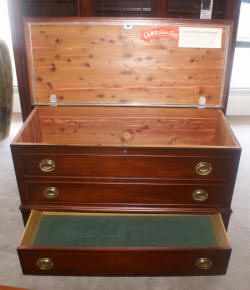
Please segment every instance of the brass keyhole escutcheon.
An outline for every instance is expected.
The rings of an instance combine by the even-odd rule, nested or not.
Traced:
[[[197,189],[199,190],[195,190],[193,193],[193,199],[197,201],[203,202],[204,201],[208,198],[208,192],[202,189]]]
[[[197,259],[195,264],[197,268],[201,269],[202,270],[207,270],[211,268],[213,264],[212,263],[211,259],[209,258],[201,258]]]
[[[51,172],[55,170],[55,162],[51,160],[47,159],[43,159],[45,160],[41,160],[39,164],[39,169],[40,167],[41,171],[46,172]]]
[[[49,270],[53,267],[54,263],[52,260],[52,259],[44,257],[43,258],[39,258],[37,261],[37,265],[39,269],[44,270]]]
[[[209,175],[207,174],[211,173],[212,169],[212,165],[210,163],[206,162],[199,162],[197,165],[196,163],[195,170],[199,175]]]
[[[54,199],[58,197],[59,193],[58,189],[54,187],[50,187],[46,188],[43,192],[43,195],[48,199]]]

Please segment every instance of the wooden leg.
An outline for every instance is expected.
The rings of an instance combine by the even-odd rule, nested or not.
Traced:
[[[231,214],[230,213],[224,214],[222,213],[221,215],[223,220],[226,231],[227,231],[230,218]]]
[[[28,220],[31,210],[27,209],[20,209],[21,211],[22,216],[24,225],[25,226]],[[1,290],[1,287],[0,289]]]

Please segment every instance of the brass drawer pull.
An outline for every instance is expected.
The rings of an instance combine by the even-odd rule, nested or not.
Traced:
[[[211,259],[209,258],[201,258],[197,259],[195,264],[197,268],[201,269],[202,270],[207,270],[211,268],[213,264],[212,263]]]
[[[52,259],[48,258],[44,258],[46,257],[42,258],[39,258],[37,261],[37,265],[39,269],[44,270],[49,270],[53,267],[54,263]]]
[[[211,173],[212,169],[212,165],[210,163],[206,162],[199,162],[197,165],[196,163],[195,170],[199,175],[209,175],[207,174]]]
[[[48,199],[54,199],[58,197],[59,193],[58,189],[54,187],[50,187],[46,188],[43,192],[43,195]]]
[[[45,160],[41,160],[39,164],[39,166],[41,170],[41,171],[46,172],[51,172],[55,170],[55,162],[51,160],[47,159],[43,159]]]
[[[202,189],[197,189],[199,190],[195,190],[193,193],[193,198],[194,200],[203,202],[204,201],[208,198],[208,192]]]

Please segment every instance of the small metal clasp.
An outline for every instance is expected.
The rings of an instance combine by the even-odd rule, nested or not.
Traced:
[[[55,94],[51,94],[53,95],[50,95],[50,106],[58,106],[57,97]]]
[[[199,103],[198,108],[202,108],[200,109],[205,108],[206,104],[206,97],[202,96],[199,98]]]

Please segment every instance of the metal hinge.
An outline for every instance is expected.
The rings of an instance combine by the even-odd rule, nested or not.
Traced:
[[[202,96],[199,98],[199,103],[198,108],[202,109],[206,107],[206,97]]]
[[[50,95],[50,106],[58,106],[57,97],[57,96],[53,94],[54,95]]]

